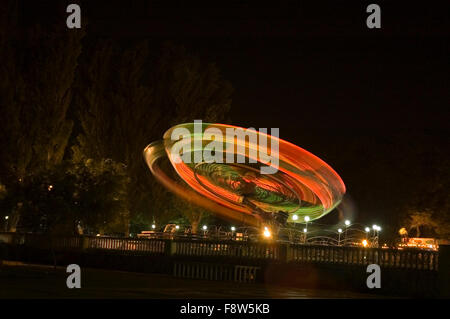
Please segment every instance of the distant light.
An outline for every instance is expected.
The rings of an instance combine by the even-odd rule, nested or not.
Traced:
[[[379,226],[377,226],[377,231],[381,231],[381,227]]]
[[[156,227],[155,223],[154,225],[153,223],[151,226],[152,229],[155,229]]]
[[[267,228],[266,226],[265,229],[263,233],[264,237],[269,238],[271,237],[271,233],[270,232]]]
[[[378,226],[374,224],[372,227],[373,230],[377,230],[377,228]]]
[[[233,225],[231,228],[231,231],[235,231],[236,229]]]
[[[306,222],[310,221],[310,217],[309,216],[305,216],[304,219]]]
[[[268,227],[266,226],[265,225],[264,230],[268,230]]]
[[[292,218],[294,220],[298,220],[298,215],[293,215]]]
[[[5,220],[8,220],[9,218],[9,216],[5,216]]]
[[[365,247],[367,247],[368,243],[367,240],[364,239],[362,242],[362,245]]]
[[[345,220],[345,225],[348,226],[349,226],[351,222],[349,220]]]
[[[305,228],[303,229],[304,233],[307,233],[307,228]]]
[[[48,187],[48,191],[51,191],[53,189],[53,185],[49,185]]]
[[[96,234],[97,237],[101,236],[99,235],[101,234]]]
[[[175,228],[178,229],[179,229],[179,225],[176,225]]]
[[[369,227],[365,227],[365,232],[370,232],[370,228]]]
[[[207,230],[207,226],[205,225],[203,225],[202,228],[203,230]]]
[[[340,227],[338,230],[338,233],[342,233],[342,229]]]

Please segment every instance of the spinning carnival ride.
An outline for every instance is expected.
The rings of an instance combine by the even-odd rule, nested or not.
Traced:
[[[274,136],[229,125],[199,123],[187,123],[174,126],[165,133],[162,141],[153,142],[144,149],[144,158],[154,176],[168,189],[186,200],[213,212],[219,217],[232,221],[258,227],[262,225],[283,225],[287,222],[302,223],[307,215],[311,221],[321,217],[333,210],[341,201],[345,193],[345,186],[339,175],[327,164],[316,156],[297,146]],[[164,159],[168,160],[180,179],[173,178],[164,171],[162,163]],[[240,136],[227,134],[231,130],[248,133],[247,138]],[[271,174],[262,174],[263,167],[274,169]],[[269,146],[278,145],[278,151],[268,151]],[[276,156],[277,160],[270,162],[267,155]],[[202,157],[203,154],[214,154],[208,158]],[[182,136],[176,132],[183,132]]]

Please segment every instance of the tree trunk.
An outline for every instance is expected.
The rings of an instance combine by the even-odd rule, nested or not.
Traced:
[[[192,221],[191,224],[191,233],[193,234],[197,234],[198,230],[198,227],[200,222],[196,220],[197,221]]]
[[[20,219],[22,207],[22,203],[18,203],[17,206],[17,208],[13,210],[11,215],[9,219],[8,220],[7,227],[8,225],[7,230],[9,232],[16,232],[18,223]]]

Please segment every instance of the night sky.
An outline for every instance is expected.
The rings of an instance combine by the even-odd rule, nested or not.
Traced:
[[[312,152],[330,164],[341,176],[346,184],[353,208],[349,204],[346,216],[368,224],[377,223],[385,225],[395,220],[395,216],[416,192],[435,164],[448,157],[449,49],[449,3],[435,1],[415,6],[405,1],[341,1],[273,2],[248,4],[243,1],[212,1],[208,4],[176,1],[73,1],[81,4],[83,18],[89,20],[87,38],[111,38],[125,43],[147,39],[157,49],[165,39],[181,44],[202,57],[205,62],[216,62],[226,80],[231,82],[234,88],[231,118],[233,124],[248,127],[279,127],[281,138],[292,142]],[[373,2],[380,4],[382,12],[382,29],[369,30],[365,25],[367,5]],[[52,14],[66,16],[64,4],[56,12],[50,0],[25,8],[25,13],[36,17],[36,12],[46,12],[41,18],[52,19]]]

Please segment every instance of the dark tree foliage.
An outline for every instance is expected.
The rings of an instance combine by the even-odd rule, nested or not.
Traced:
[[[150,55],[148,46],[144,43],[123,51],[108,43],[101,43],[87,54],[88,60],[80,67],[75,102],[79,115],[82,131],[78,138],[78,143],[73,148],[75,160],[90,158],[110,158],[125,165],[130,181],[127,197],[130,219],[143,213],[150,218],[160,217],[164,212],[160,210],[158,203],[168,202],[167,193],[161,190],[159,185],[149,176],[148,169],[142,160],[143,149],[151,142],[161,138],[164,131],[174,124],[200,119],[215,122],[224,119],[230,108],[232,88],[229,83],[222,79],[216,67],[211,64],[204,65],[195,57],[187,53],[184,48],[166,44],[158,55]]]
[[[58,165],[62,162],[74,122],[66,116],[72,97],[72,89],[78,57],[81,51],[81,39],[84,33],[79,31],[67,32],[65,25],[39,26],[41,25],[23,26],[18,24],[17,1],[6,1],[1,3],[0,50],[0,78],[0,143],[2,150],[0,154],[0,182],[7,188],[13,188],[16,183],[27,183],[26,179]],[[19,221],[21,209],[17,209],[12,216],[10,224],[14,226]]]

